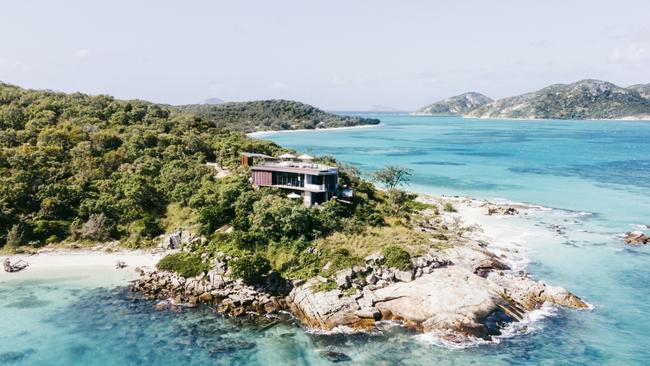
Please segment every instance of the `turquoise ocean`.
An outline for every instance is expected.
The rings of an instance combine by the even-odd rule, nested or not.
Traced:
[[[551,307],[523,332],[505,336],[490,344],[445,345],[428,336],[416,335],[390,324],[377,334],[311,334],[289,320],[269,329],[251,321],[223,319],[208,308],[156,312],[151,302],[139,300],[110,269],[17,278],[6,275],[0,276],[0,365],[310,365],[331,364],[322,354],[326,351],[341,352],[350,358],[342,364],[377,365],[650,365],[650,247],[631,247],[621,243],[620,234],[634,230],[650,231],[650,129],[650,122],[602,121],[538,121],[482,120],[385,114],[365,114],[382,120],[380,126],[337,130],[271,133],[258,136],[305,153],[333,156],[368,173],[387,164],[407,166],[414,172],[409,190],[426,193],[535,204],[546,208],[536,214],[506,219],[512,230],[523,234],[528,271],[534,278],[568,288],[594,306],[586,312]]]

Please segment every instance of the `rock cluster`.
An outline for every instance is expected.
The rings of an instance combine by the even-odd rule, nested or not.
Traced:
[[[510,215],[510,216],[519,214],[519,212],[516,208],[511,206],[495,205],[489,205],[486,210],[486,214],[489,215]]]
[[[438,257],[437,253],[432,251],[423,256],[413,259],[411,268],[406,270],[401,270],[394,268],[385,268],[382,264],[384,260],[383,254],[374,253],[365,258],[365,265],[356,266],[336,272],[332,277],[338,288],[342,290],[353,288],[357,290],[361,290],[369,285],[372,289],[377,288],[385,287],[392,283],[399,282],[409,282],[425,274],[430,273],[436,268],[449,264],[449,261]],[[323,278],[317,278],[316,281],[323,281]]]
[[[180,229],[168,235],[161,236],[161,241],[159,245],[159,248],[166,250],[180,249],[183,244],[190,244],[196,241],[205,240],[200,236],[198,236],[191,232]]]
[[[190,278],[185,278],[173,273],[164,271],[137,269],[140,273],[140,278],[134,281],[132,289],[143,293],[146,298],[163,300],[155,306],[161,310],[171,306],[195,307],[200,303],[204,303],[215,308],[221,314],[237,317],[250,313],[257,314],[265,314],[274,313],[285,308],[283,297],[290,289],[275,273],[268,274],[266,287],[253,287],[245,284],[240,280],[233,280],[225,276],[222,267],[216,266],[213,270],[205,274]]]
[[[650,243],[650,236],[646,235],[644,232],[638,231],[632,231],[634,232],[630,232],[626,233],[623,239],[626,244],[633,245],[644,245]]]

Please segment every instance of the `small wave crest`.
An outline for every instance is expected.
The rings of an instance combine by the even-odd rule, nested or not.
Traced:
[[[492,345],[501,343],[501,341],[515,336],[535,333],[541,331],[543,327],[542,319],[557,315],[558,309],[555,305],[545,303],[543,306],[526,314],[524,318],[518,322],[512,322],[500,329],[500,334],[492,336],[488,339],[468,336],[463,336],[453,333],[436,331],[419,334],[414,336],[415,340],[424,344],[441,347],[452,350],[458,350],[486,345]]]

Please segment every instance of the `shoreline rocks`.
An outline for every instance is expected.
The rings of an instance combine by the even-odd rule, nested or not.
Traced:
[[[284,297],[290,290],[289,284],[274,285],[262,287],[255,287],[246,285],[240,280],[233,280],[214,270],[205,275],[201,275],[187,279],[170,272],[137,268],[141,277],[133,282],[132,291],[139,291],[148,299],[163,300],[155,305],[157,310],[165,310],[171,306],[182,307],[194,307],[203,304],[213,307],[218,312],[227,316],[238,317],[251,313],[258,315],[276,313],[286,308]]]
[[[486,208],[486,215],[490,216],[492,215],[511,216],[518,215],[519,211],[514,207],[510,206],[496,205],[488,205]]]
[[[461,342],[471,337],[489,339],[496,333],[488,324],[488,319],[496,314],[509,321],[523,321],[527,313],[539,308],[545,303],[586,310],[590,306],[566,289],[531,280],[524,271],[514,272],[500,258],[486,248],[483,242],[468,239],[464,244],[443,251],[434,249],[422,256],[413,258],[411,268],[407,270],[382,267],[383,256],[375,253],[365,258],[365,264],[337,271],[330,278],[318,277],[306,281],[282,282],[277,274],[269,273],[265,286],[248,286],[241,281],[228,278],[222,263],[213,263],[213,271],[188,279],[165,271],[137,269],[141,277],[133,283],[133,290],[142,292],[146,298],[162,300],[154,306],[160,311],[176,307],[195,307],[201,304],[211,307],[224,316],[237,317],[247,316],[251,317],[288,311],[305,326],[314,329],[329,331],[340,329],[351,331],[376,330],[379,321],[398,321],[417,332],[437,332],[450,341]],[[326,291],[316,291],[324,283],[334,283],[336,288]]]
[[[327,277],[318,276],[308,280],[296,280],[291,283],[283,282],[278,273],[268,274],[266,286],[251,287],[227,277],[224,263],[217,259],[213,260],[211,272],[187,280],[165,272],[142,272],[141,279],[135,282],[134,289],[142,291],[147,297],[166,300],[166,304],[160,307],[209,305],[224,315],[235,317],[271,314],[287,311],[306,327],[318,330],[370,331],[376,330],[379,322],[388,320],[397,321],[417,332],[435,332],[452,342],[462,342],[470,338],[489,339],[501,330],[495,329],[494,318],[510,323],[525,320],[528,313],[547,303],[579,309],[588,309],[589,305],[572,293],[560,287],[554,287],[532,279],[523,271],[513,271],[508,265],[504,254],[499,256],[489,250],[486,242],[457,234],[452,246],[441,249],[431,249],[423,255],[411,259],[410,269],[387,268],[383,265],[385,258],[379,253],[368,254],[363,264],[340,270]],[[516,208],[490,204],[487,215],[515,215],[519,213]],[[323,269],[329,270],[332,264],[328,262]],[[442,224],[452,226],[455,222],[449,221]],[[417,225],[415,229],[428,230]]]
[[[329,331],[339,329],[358,331],[375,330],[379,320],[400,321],[405,326],[419,332],[435,331],[446,335],[451,341],[461,341],[471,337],[489,339],[493,332],[486,323],[486,319],[494,313],[502,313],[512,321],[522,321],[527,313],[540,307],[546,302],[573,308],[584,309],[589,307],[584,301],[566,290],[532,280],[524,273],[514,273],[492,253],[475,243],[450,252],[448,258],[438,260],[439,265],[431,266],[431,262],[424,267],[427,271],[416,277],[417,269],[408,272],[411,276],[404,278],[395,274],[402,271],[373,268],[369,276],[380,276],[385,283],[366,284],[352,293],[340,288],[320,292],[311,290],[314,282],[310,281],[293,289],[287,298],[287,303],[291,312],[306,326]],[[390,281],[383,275],[384,270],[394,274]],[[424,257],[415,258],[414,262],[427,263]]]
[[[650,236],[641,231],[631,231],[633,232],[629,232],[624,235],[623,240],[626,244],[636,246],[648,244],[650,243]]]

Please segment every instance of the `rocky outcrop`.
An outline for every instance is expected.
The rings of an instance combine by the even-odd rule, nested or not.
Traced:
[[[234,317],[250,314],[258,315],[275,313],[285,308],[284,297],[291,289],[291,285],[281,280],[277,274],[272,272],[267,276],[265,285],[256,287],[246,285],[240,280],[233,280],[224,275],[224,266],[218,262],[209,273],[190,278],[185,278],[170,272],[137,268],[141,277],[133,283],[132,290],[141,292],[148,299],[163,300],[155,305],[157,309],[165,309],[172,306],[195,307],[201,303],[214,307],[218,313]]]
[[[310,281],[293,289],[287,298],[288,305],[293,314],[307,326],[315,328],[329,330],[342,328],[356,330],[374,329],[378,320],[397,320],[418,331],[436,331],[453,340],[462,340],[471,337],[489,338],[493,332],[486,323],[486,318],[495,313],[500,313],[513,321],[525,319],[526,313],[539,307],[546,302],[581,309],[589,307],[580,298],[563,289],[532,280],[524,273],[514,273],[491,252],[483,248],[477,242],[449,250],[444,259],[441,253],[435,251],[413,260],[413,271],[406,271],[407,276],[393,269],[383,269],[369,261],[366,267],[357,268],[362,272],[351,271],[359,279],[358,273],[364,275],[366,280],[362,283],[349,285],[356,291],[347,291],[342,288],[342,281],[336,289],[321,292],[314,290],[316,282]]]
[[[633,245],[644,245],[650,243],[650,236],[646,235],[644,232],[640,231],[632,231],[634,232],[629,232],[624,235],[623,239],[626,244]]]
[[[502,215],[506,216],[510,215],[510,216],[519,214],[519,212],[516,208],[511,206],[497,205],[488,205],[486,209],[486,214],[489,215]]]

